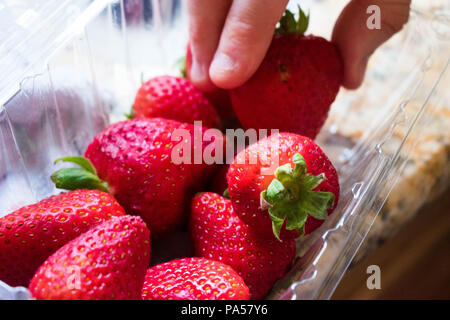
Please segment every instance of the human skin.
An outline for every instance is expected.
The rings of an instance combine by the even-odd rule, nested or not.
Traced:
[[[190,44],[193,57],[193,62],[190,75],[192,81],[196,86],[205,91],[213,91],[218,88],[231,89],[239,86],[246,82],[256,71],[264,57],[271,42],[274,30],[286,7],[289,0],[187,0],[189,23]],[[351,0],[342,11],[335,24],[331,40],[339,47],[344,63],[344,75],[343,86],[349,89],[357,89],[363,81],[368,59],[373,52],[393,35],[402,29],[403,25],[408,21],[409,14],[410,0]],[[369,15],[366,11],[369,5],[379,5],[381,15],[381,29],[368,29],[366,23]]]

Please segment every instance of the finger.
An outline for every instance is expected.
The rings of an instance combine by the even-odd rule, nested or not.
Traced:
[[[286,7],[288,0],[234,0],[228,14],[220,40],[218,48],[215,54],[209,70],[209,74],[212,81],[219,87],[226,89],[230,89],[241,85],[249,79],[257,69],[264,57],[273,37],[274,30],[277,23],[280,19]]]
[[[360,86],[363,80],[369,57],[376,49],[393,35],[402,29],[403,25],[408,21],[409,14],[410,0],[352,0],[344,9],[337,20],[333,32],[332,39],[337,45],[340,50],[344,63],[344,79],[343,86],[349,89],[355,89]],[[369,17],[375,13],[371,12],[367,13],[367,8],[371,5],[377,5],[380,9],[380,29],[369,29],[367,22]]]
[[[232,0],[188,0],[187,5],[189,20],[189,26],[190,46],[193,59],[191,69],[189,73],[191,81],[198,87],[205,91],[210,91],[215,88],[209,78],[209,67],[219,42],[221,32]]]

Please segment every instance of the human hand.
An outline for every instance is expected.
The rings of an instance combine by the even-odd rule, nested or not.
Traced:
[[[196,86],[205,91],[212,91],[217,87],[225,89],[231,89],[239,86],[246,82],[256,71],[264,57],[271,42],[275,28],[285,9],[289,0],[188,0],[190,44],[193,57],[193,61],[190,73],[191,80]],[[350,89],[358,88],[363,80],[368,60],[371,54],[383,43],[402,28],[409,18],[409,12],[410,0],[352,0],[342,11],[334,27],[332,38],[340,50],[344,65],[344,77],[343,86]],[[381,13],[381,29],[368,29],[366,23],[369,16],[366,12],[368,5],[378,5]]]

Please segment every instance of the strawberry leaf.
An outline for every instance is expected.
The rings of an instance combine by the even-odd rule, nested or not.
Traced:
[[[285,196],[286,189],[285,189],[283,184],[278,180],[274,179],[269,186],[265,195],[264,199],[268,202],[270,203],[282,200]]]
[[[269,210],[269,214],[271,218],[272,222],[272,226],[273,232],[276,238],[280,241],[281,241],[280,236],[282,226],[284,222],[284,220],[280,218],[275,215],[274,210],[270,209]]]
[[[290,163],[288,163],[284,165],[279,167],[276,171],[275,174],[278,180],[282,183],[284,183],[288,181],[291,177],[293,173],[292,167],[291,167]]]
[[[307,17],[304,12],[298,4],[299,18],[299,19],[297,22],[296,29],[297,34],[304,34],[308,28],[310,16],[309,11]]]
[[[66,157],[60,158],[54,161],[54,165],[60,162],[69,162],[74,163],[78,165],[85,170],[90,172],[95,175],[97,174],[95,167],[92,164],[87,158],[78,156],[70,156]]]
[[[279,22],[279,26],[276,28],[275,33],[277,35],[303,35],[306,31],[308,27],[310,15],[306,15],[303,11],[299,5],[298,8],[298,21],[295,17],[291,11],[287,9],[284,13]]]
[[[55,184],[57,188],[68,190],[87,189],[96,189],[101,191],[108,192],[108,185],[104,182],[98,178],[98,176],[91,173],[81,168],[65,168],[57,171],[51,175],[51,179]]]
[[[126,113],[124,114],[127,119],[133,119],[134,117],[134,104],[131,108],[130,112],[128,113]]]
[[[95,168],[89,160],[83,157],[73,156],[71,157],[66,157],[58,159],[54,162],[55,164],[59,162],[70,162],[78,165],[80,168],[64,168],[56,171],[51,175],[51,179],[55,184],[56,187],[60,189],[72,190],[83,189],[95,189],[106,192],[110,191],[107,183],[99,178]]]
[[[317,187],[321,183],[325,180],[325,176],[323,173],[317,176],[311,175],[306,175],[303,177],[304,185],[306,189],[313,189]]]
[[[297,24],[294,16],[293,13],[288,10],[286,10],[284,14],[280,20],[279,30],[278,31],[283,34],[292,34],[296,33],[296,28],[297,30],[296,24]]]
[[[297,153],[293,156],[294,168],[293,170],[290,163],[280,166],[275,172],[276,178],[272,180],[267,189],[261,193],[261,203],[265,205],[260,208],[268,210],[272,223],[274,235],[279,239],[282,226],[285,222],[287,230],[298,230],[300,234],[304,234],[304,228],[308,215],[323,220],[327,218],[328,214],[327,210],[333,207],[335,197],[333,193],[313,190],[324,181],[326,177],[323,173],[316,176],[307,173],[307,166],[305,160],[302,155]]]

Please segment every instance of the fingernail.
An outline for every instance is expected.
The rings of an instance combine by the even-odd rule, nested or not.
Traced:
[[[214,73],[219,74],[229,73],[229,72],[234,70],[237,66],[237,62],[228,55],[222,52],[218,52],[215,56],[210,68],[211,68],[210,71]]]
[[[192,64],[190,72],[190,76],[191,80],[195,83],[203,83],[207,81],[208,79],[208,71],[206,66],[200,63],[194,58],[192,62]]]

